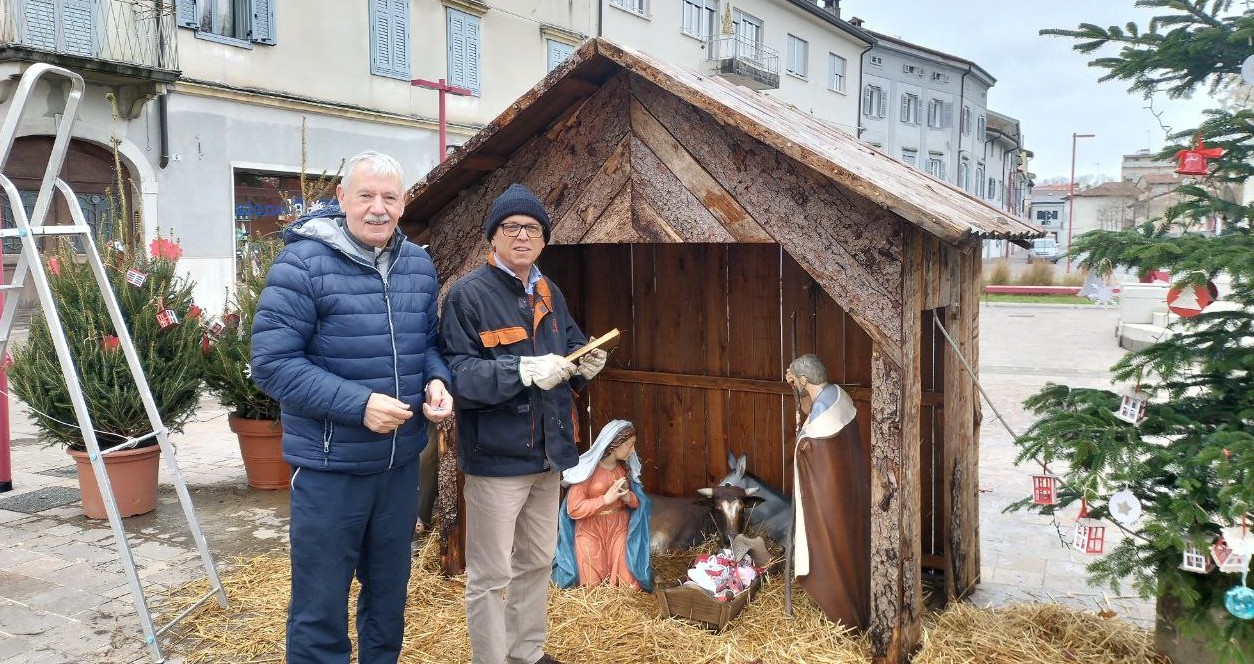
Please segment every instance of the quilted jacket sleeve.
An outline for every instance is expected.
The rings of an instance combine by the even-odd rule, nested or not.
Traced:
[[[313,363],[304,352],[317,327],[317,314],[309,271],[301,259],[289,251],[284,251],[270,270],[253,325],[252,350],[252,378],[262,390],[280,402],[283,409],[314,417],[327,417],[337,424],[361,425],[366,404],[371,392],[366,386],[342,378]]]

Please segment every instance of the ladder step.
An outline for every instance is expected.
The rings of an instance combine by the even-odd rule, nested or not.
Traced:
[[[21,283],[14,283],[12,284],[8,284],[0,285],[0,291],[8,291],[21,289],[25,285]]]
[[[35,236],[60,236],[81,235],[86,234],[90,237],[94,232],[90,226],[81,225],[73,225],[71,226],[60,226],[38,227],[29,229],[29,234]],[[19,229],[4,229],[0,231],[0,238],[14,238],[23,236],[23,231]]]

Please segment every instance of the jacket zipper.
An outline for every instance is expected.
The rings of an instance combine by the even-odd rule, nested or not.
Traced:
[[[378,270],[378,258],[376,258],[375,267],[379,272],[383,282],[385,302],[389,327],[389,336],[391,341],[394,378],[395,398],[401,399],[401,390],[399,382],[399,361],[394,328],[392,306],[390,298],[390,282],[389,277],[391,269],[395,265],[397,256],[392,256],[393,260],[389,263],[387,271]],[[393,468],[399,428],[393,430],[390,456],[388,468]]]

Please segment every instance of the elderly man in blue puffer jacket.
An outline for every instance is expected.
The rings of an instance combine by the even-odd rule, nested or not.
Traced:
[[[424,249],[406,240],[397,228],[404,200],[401,166],[391,157],[368,151],[351,159],[337,193],[339,207],[304,215],[283,232],[286,245],[269,273],[253,325],[252,376],[259,386],[282,404],[283,456],[293,467],[290,521],[292,592],[287,629],[288,663],[348,663],[352,647],[347,632],[348,593],[354,574],[361,583],[357,614],[360,664],[396,663],[402,643],[407,582],[410,574],[410,542],[417,518],[418,456],[427,442],[424,417],[413,417],[419,405],[426,419],[438,422],[452,414],[449,371],[438,350],[438,283],[433,263]]]

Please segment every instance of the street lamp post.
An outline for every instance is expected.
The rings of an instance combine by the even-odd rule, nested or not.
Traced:
[[[441,163],[447,156],[446,124],[446,93],[461,96],[470,96],[474,94],[472,90],[447,84],[445,79],[441,78],[437,82],[421,79],[411,79],[411,85],[428,89],[438,90],[439,96],[439,159]]]
[[[1072,133],[1071,166],[1069,182],[1068,210],[1067,227],[1067,243],[1066,250],[1068,254],[1067,259],[1065,272],[1070,274],[1072,261],[1071,251],[1074,223],[1075,165],[1076,157],[1076,143],[1078,138],[1090,138],[1095,137],[1095,134],[1084,134]]]

